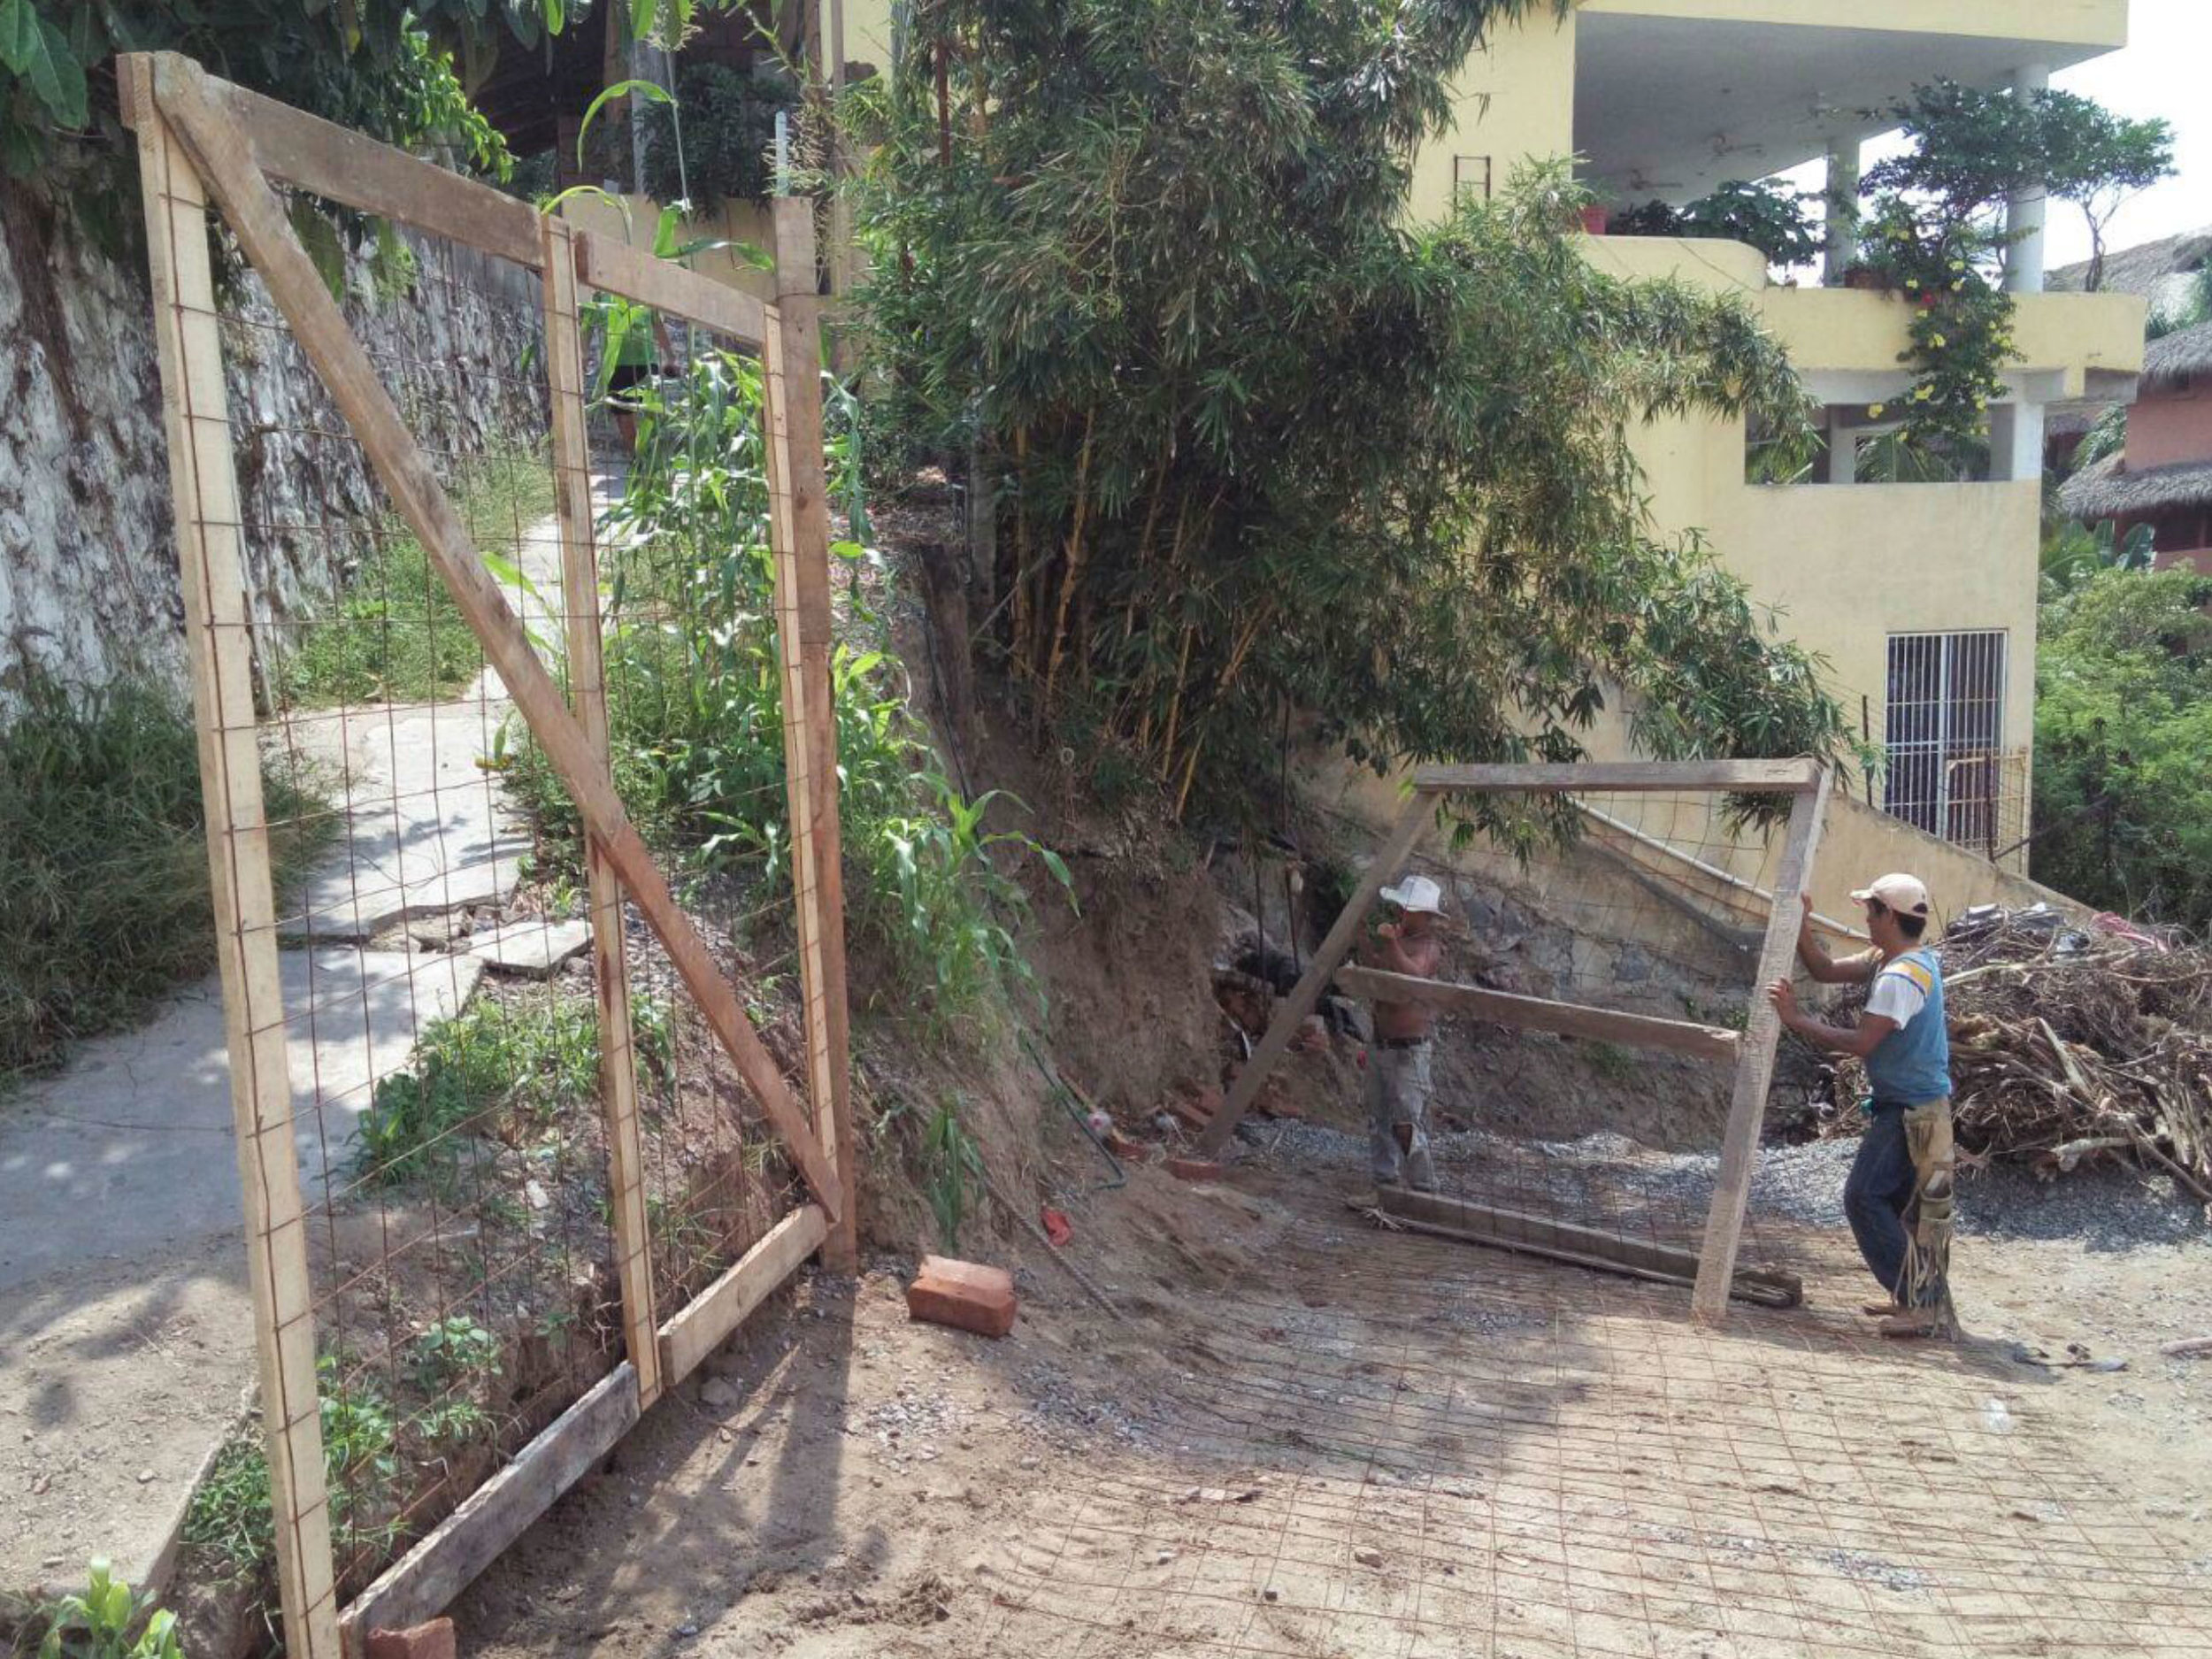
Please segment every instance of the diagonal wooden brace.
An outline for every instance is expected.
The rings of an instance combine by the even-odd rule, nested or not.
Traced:
[[[152,55],[156,100],[411,529],[428,553],[526,724],[571,794],[592,841],[666,949],[672,964],[796,1163],[810,1193],[833,1222],[842,1212],[841,1193],[820,1146],[703,937],[677,903],[552,677],[547,671],[365,352],[300,245],[245,134],[222,113],[204,72],[188,58],[165,53]]]

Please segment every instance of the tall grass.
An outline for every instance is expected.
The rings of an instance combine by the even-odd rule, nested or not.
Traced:
[[[180,701],[150,685],[124,685],[94,695],[74,695],[42,676],[25,686],[21,709],[0,733],[0,1092],[17,1076],[58,1064],[71,1042],[129,1024],[167,991],[213,967],[215,947],[195,726]],[[292,886],[335,826],[309,784],[273,762],[265,766],[264,789],[279,888]]]
[[[380,701],[421,702],[452,696],[468,685],[483,665],[478,641],[419,542],[394,522],[379,533],[374,549],[320,611],[298,626],[273,676],[273,694],[281,707],[310,708]],[[520,454],[486,457],[470,465],[453,496],[472,540],[492,559],[511,558],[518,541],[553,511],[551,474],[543,458]]]

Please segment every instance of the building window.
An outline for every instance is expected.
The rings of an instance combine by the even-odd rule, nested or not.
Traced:
[[[1492,195],[1492,157],[1487,156],[1455,155],[1453,158],[1453,194],[1455,202],[1469,199],[1488,201]]]
[[[2006,635],[2001,630],[1960,633],[1891,634],[1888,642],[1886,735],[1887,756],[1885,810],[1927,833],[1996,856],[2005,780],[2003,714],[2007,674]]]

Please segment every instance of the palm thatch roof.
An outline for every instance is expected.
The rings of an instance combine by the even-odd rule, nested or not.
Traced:
[[[2137,517],[2212,503],[2212,458],[2130,471],[2124,466],[2124,455],[2114,453],[2086,467],[2062,486],[2058,495],[2061,506],[2069,516],[2087,523],[2125,517]]]
[[[2154,309],[2172,298],[2178,283],[2212,261],[2212,225],[2196,230],[2106,253],[2101,291],[2135,295],[2149,301]],[[2090,262],[2083,261],[2054,269],[2047,274],[2046,288],[2055,290],[2081,290],[2085,285]]]
[[[2142,389],[2176,388],[2193,376],[2212,373],[2212,321],[2164,334],[2147,344],[2140,383]]]

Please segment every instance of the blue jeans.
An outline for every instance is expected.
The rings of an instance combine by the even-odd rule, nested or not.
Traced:
[[[1902,1302],[1908,1233],[1906,1218],[1917,1185],[1904,1125],[1904,1106],[1878,1102],[1871,1106],[1860,1147],[1844,1188],[1843,1207],[1856,1242],[1870,1270],[1893,1298]]]

